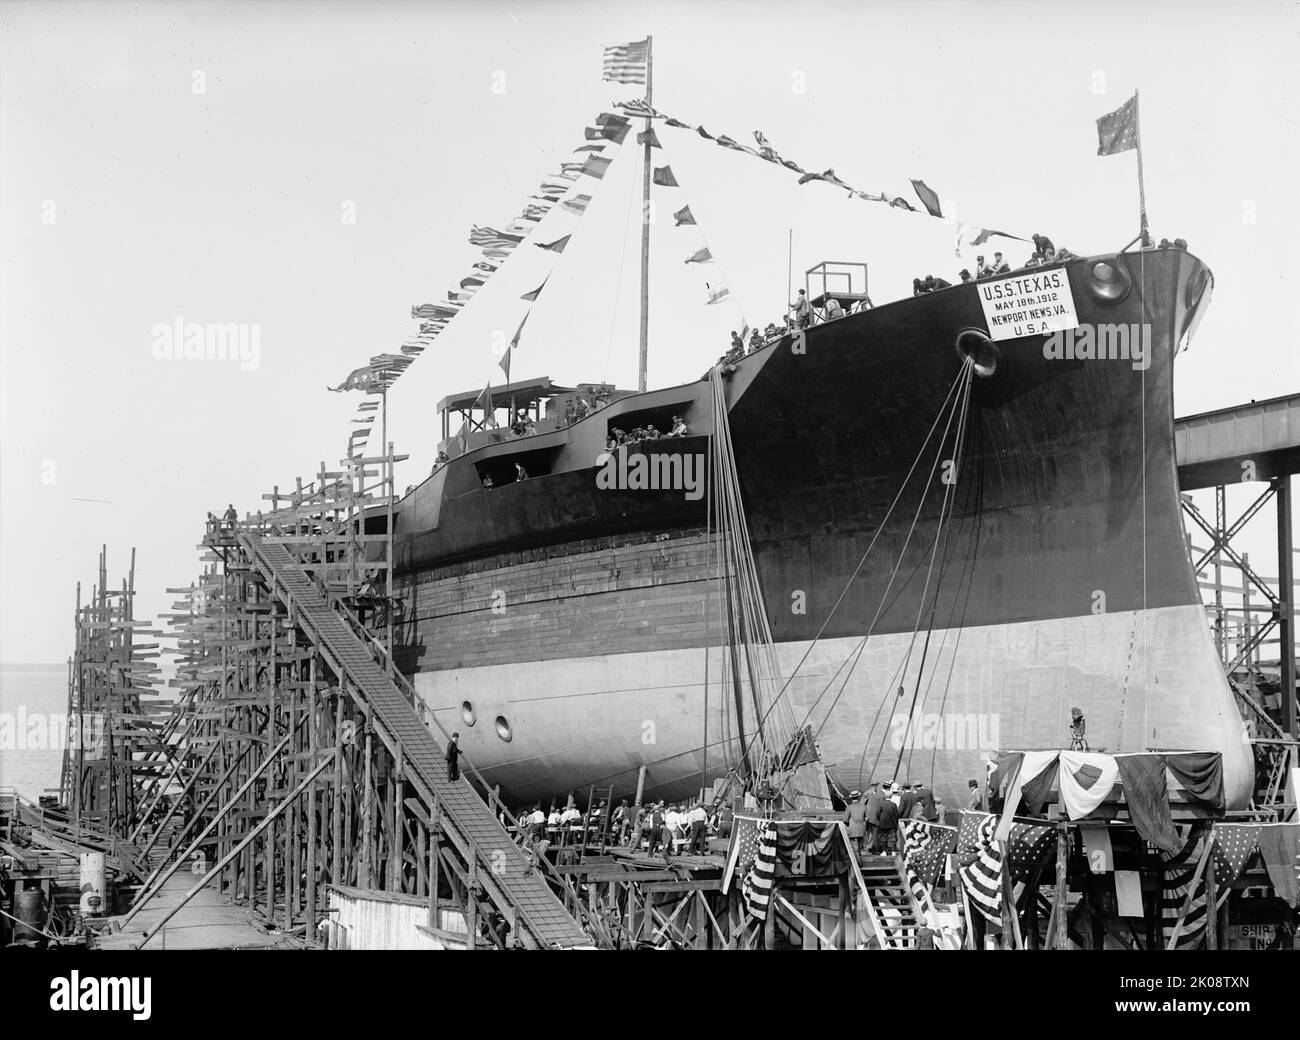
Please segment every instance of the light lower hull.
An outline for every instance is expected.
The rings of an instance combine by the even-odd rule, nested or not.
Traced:
[[[830,774],[845,788],[860,788],[872,779],[925,780],[949,806],[965,803],[968,779],[982,778],[989,750],[1067,747],[1071,707],[1083,709],[1091,748],[1115,752],[1167,749],[1220,750],[1229,802],[1244,801],[1251,782],[1251,756],[1240,719],[1210,641],[1201,607],[1184,606],[934,631],[918,692],[915,684],[925,632],[873,635],[847,679],[839,669],[860,645],[855,637],[817,642],[787,693],[798,722],[809,716]],[[720,684],[722,653],[715,647],[708,656],[707,711],[703,647],[528,661],[416,673],[416,688],[444,725],[461,733],[461,745],[470,759],[519,804],[614,786],[616,798],[634,794],[639,768],[646,765],[646,794],[657,797],[685,797],[725,770],[727,754],[736,754],[731,692]],[[782,672],[789,675],[808,649],[807,641],[778,644]],[[498,715],[509,725],[509,742],[497,733]],[[476,721],[468,726],[462,704],[470,704]]]

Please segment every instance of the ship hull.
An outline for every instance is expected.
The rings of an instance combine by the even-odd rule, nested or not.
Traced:
[[[757,571],[796,721],[812,724],[832,777],[850,789],[871,779],[929,779],[952,805],[993,749],[1067,745],[1070,708],[1085,712],[1091,746],[1115,752],[1173,748],[1222,751],[1230,802],[1244,801],[1250,782],[1250,751],[1203,618],[1181,524],[1173,447],[1173,358],[1202,301],[1190,288],[1205,268],[1185,253],[1158,251],[1121,259],[1135,284],[1123,301],[1101,302],[1089,294],[1087,261],[1065,267],[1080,325],[1130,327],[1150,345],[1143,360],[1053,357],[1040,335],[1000,341],[987,377],[971,374],[957,345],[962,330],[987,327],[976,286],[959,287],[840,320],[746,358],[727,382],[729,421]],[[509,444],[445,477],[433,528],[428,507],[403,504],[409,533],[399,541],[404,666],[429,704],[460,729],[467,754],[510,794],[524,801],[597,783],[629,791],[644,764],[647,790],[668,797],[688,794],[735,757],[736,711],[721,677],[719,582],[702,504],[670,491],[602,491],[591,466],[608,430],[645,403],[634,396],[572,429],[544,478],[483,493],[471,466],[508,464]],[[683,411],[697,434],[706,428],[706,384],[643,395]],[[841,667],[850,673],[842,693],[822,691]]]
[[[1198,638],[1205,621],[1199,608],[1177,607],[1127,613],[1033,621],[935,632],[915,711],[908,715],[918,677],[916,666],[898,672],[911,636],[899,633],[871,639],[845,683],[842,665],[855,657],[860,639],[836,638],[818,642],[797,673],[788,693],[797,718],[813,725],[829,775],[845,789],[861,789],[873,780],[924,781],[950,806],[965,804],[968,780],[983,778],[989,752],[1006,748],[1060,747],[1074,706],[1093,705],[1088,720],[1094,750],[1221,747],[1242,728],[1229,694],[1204,682],[1219,665],[1211,644]],[[647,797],[686,797],[735,760],[734,725],[719,649],[694,648],[596,654],[419,673],[415,688],[448,730],[458,730],[466,754],[521,805],[594,786],[624,796],[634,791],[643,764]],[[810,648],[807,641],[778,644],[782,669],[789,675]],[[502,742],[494,721],[500,716],[510,726],[511,742]],[[461,706],[470,703],[477,718],[469,726]],[[1229,788],[1238,784],[1229,752]],[[705,690],[706,655],[712,681]]]

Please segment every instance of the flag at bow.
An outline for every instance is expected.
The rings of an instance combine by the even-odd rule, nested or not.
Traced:
[[[626,84],[645,84],[647,80],[647,72],[649,57],[649,38],[643,40],[605,47],[604,51],[602,80]]]
[[[1139,143],[1138,136],[1138,98],[1136,93],[1119,108],[1097,119],[1098,143],[1098,155],[1110,155],[1137,148]]]

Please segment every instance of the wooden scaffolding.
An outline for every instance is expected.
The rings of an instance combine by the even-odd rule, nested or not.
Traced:
[[[384,456],[346,459],[335,472],[322,465],[315,481],[268,494],[268,510],[242,518],[209,515],[203,546],[204,573],[180,597],[169,619],[178,634],[178,701],[170,727],[174,769],[146,795],[135,837],[154,867],[121,924],[124,928],[182,869],[196,876],[186,899],[212,884],[253,910],[268,927],[323,943],[327,885],[386,891],[428,899],[430,927],[438,921],[440,904],[457,908],[467,924],[466,946],[589,946],[592,940],[574,917],[579,901],[550,863],[516,843],[517,824],[469,762],[458,780],[449,778],[437,722],[393,663],[392,528],[392,445]],[[167,914],[141,935],[143,946],[166,924]]]

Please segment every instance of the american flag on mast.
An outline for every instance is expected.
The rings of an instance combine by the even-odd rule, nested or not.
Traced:
[[[1097,119],[1098,139],[1098,155],[1110,155],[1138,148],[1137,103],[1137,93],[1119,108]]]
[[[644,40],[609,46],[604,49],[603,73],[602,80],[624,84],[646,84],[647,74],[649,38]]]

